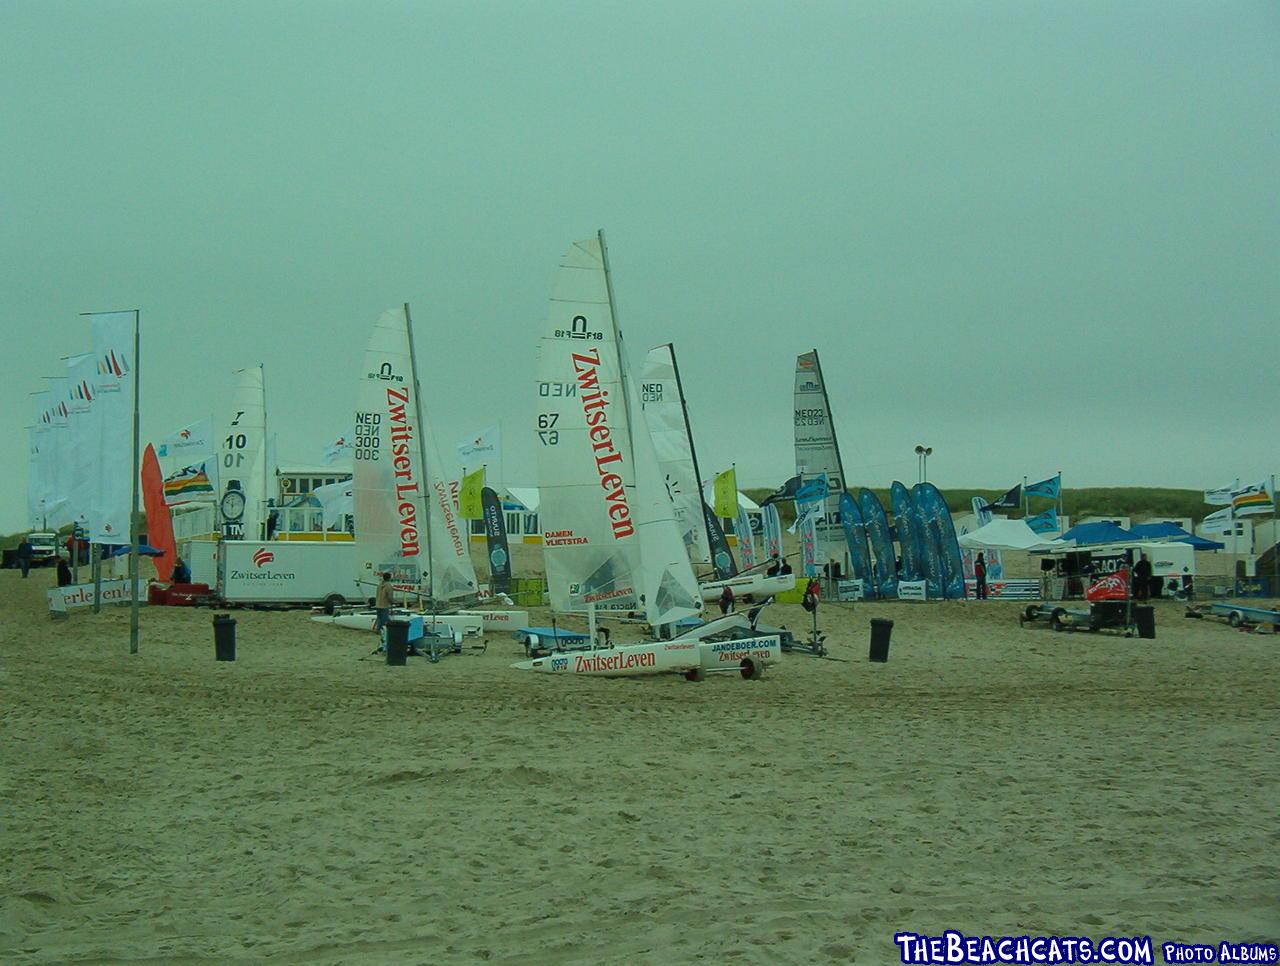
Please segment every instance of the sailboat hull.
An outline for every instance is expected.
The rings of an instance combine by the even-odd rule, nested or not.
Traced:
[[[622,646],[579,652],[555,654],[510,665],[514,669],[538,672],[607,677],[637,676],[690,671],[699,668],[702,662],[699,643],[695,641],[667,641]]]
[[[776,665],[782,661],[781,639],[776,635],[763,636],[699,643],[700,666],[705,670],[728,670],[741,668],[746,659],[765,667]]]
[[[666,673],[685,673],[693,671],[739,671],[747,661],[761,669],[780,663],[782,659],[780,637],[772,635],[713,642],[684,639],[666,642],[656,642],[569,653],[560,653],[512,664],[513,669],[546,673],[609,677],[639,676]]]
[[[758,598],[779,594],[794,589],[796,581],[795,574],[776,575],[772,577],[759,573],[743,574],[722,580],[710,581],[699,585],[700,592],[704,601],[714,601],[721,597],[726,586],[731,587],[736,599],[748,595]]]

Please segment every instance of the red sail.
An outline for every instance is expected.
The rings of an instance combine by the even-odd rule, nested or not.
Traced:
[[[176,559],[176,547],[169,508],[165,503],[162,473],[153,446],[148,444],[143,456],[141,482],[149,545],[161,551],[162,555],[152,558],[159,580],[166,582],[170,580]]]

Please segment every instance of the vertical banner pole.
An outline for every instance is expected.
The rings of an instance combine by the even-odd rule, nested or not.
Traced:
[[[102,580],[101,567],[101,545],[94,542],[91,546],[91,569],[94,588],[93,614],[98,614],[101,610],[101,584]]]
[[[132,446],[130,531],[131,539],[129,574],[131,585],[130,654],[137,654],[139,650],[139,569],[141,533],[138,527],[140,484],[140,416],[139,412],[140,390],[140,310],[135,309],[134,341]]]
[[[1276,529],[1276,474],[1271,472],[1271,586],[1267,588],[1268,595],[1274,597],[1280,590],[1280,533]]]

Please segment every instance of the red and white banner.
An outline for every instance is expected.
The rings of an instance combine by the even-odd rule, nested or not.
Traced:
[[[1087,589],[1085,594],[1086,600],[1090,602],[1126,600],[1130,597],[1130,577],[1128,568],[1123,568],[1115,572],[1103,574],[1094,578]]]

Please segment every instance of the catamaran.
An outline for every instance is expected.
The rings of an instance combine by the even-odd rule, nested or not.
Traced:
[[[699,470],[685,396],[673,345],[665,344],[654,348],[647,354],[641,380],[643,409],[651,432],[657,461],[691,563],[711,565],[715,574],[699,583],[699,593],[704,602],[721,598],[726,585],[737,597],[751,596],[760,599],[795,588],[794,574],[768,576],[762,569],[738,571],[714,514],[703,498],[703,481]]]
[[[555,278],[548,320],[538,344],[536,423],[541,517],[544,533],[544,561],[553,613],[587,615],[593,645],[599,612],[641,612],[658,635],[703,612],[702,599],[673,505],[663,481],[640,396],[627,363],[617,319],[603,232],[570,246]],[[708,640],[710,624],[672,640],[655,640],[537,658],[511,665],[520,670],[607,676],[683,672],[697,678],[708,668],[728,664]],[[768,636],[734,642],[745,656],[734,666],[754,677],[781,657],[779,639]]]
[[[466,633],[476,619],[436,613],[434,608],[477,596],[477,582],[469,551],[469,537],[460,518],[431,427],[423,416],[409,305],[386,311],[376,321],[358,379],[355,417],[353,491],[357,572],[352,576],[370,597],[383,573],[391,573],[395,590],[411,599],[427,603],[433,612],[425,620],[427,634],[448,627],[451,634]],[[372,629],[374,615],[365,610],[352,613],[318,616],[313,619],[351,628]],[[406,607],[404,614],[422,617],[421,612]]]

